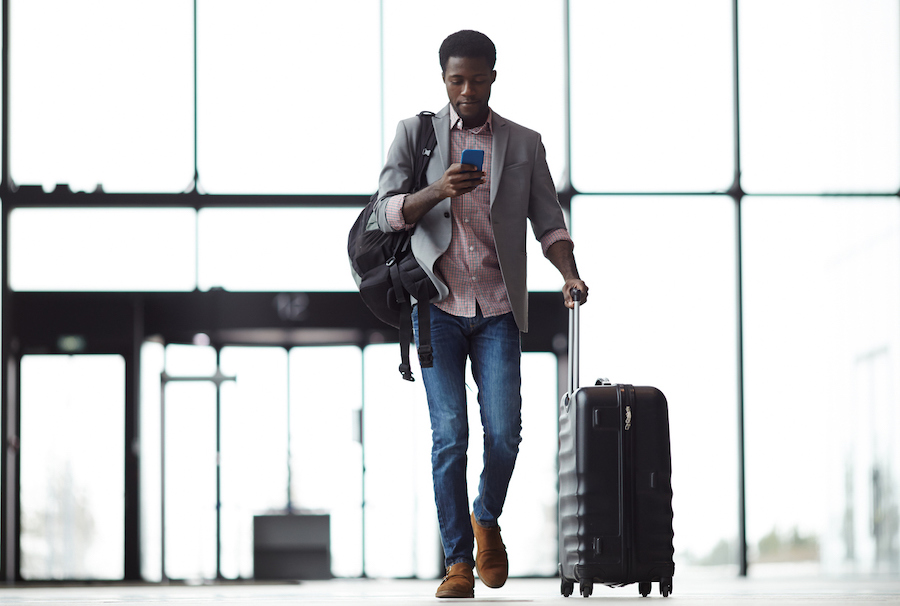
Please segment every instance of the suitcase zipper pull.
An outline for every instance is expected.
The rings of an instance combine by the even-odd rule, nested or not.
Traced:
[[[630,430],[632,421],[632,414],[631,405],[627,405],[625,411],[625,429],[626,431]]]

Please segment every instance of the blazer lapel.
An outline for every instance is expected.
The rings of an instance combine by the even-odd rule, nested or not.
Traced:
[[[502,176],[502,170],[505,163],[505,156],[507,149],[509,134],[509,129],[506,121],[494,112],[491,123],[493,131],[492,138],[491,172],[490,187],[490,204],[493,206],[499,186],[500,180]]]
[[[437,144],[437,149],[439,154],[442,167],[442,172],[444,172],[450,167],[450,139],[449,126],[450,113],[448,104],[432,118],[436,136]]]

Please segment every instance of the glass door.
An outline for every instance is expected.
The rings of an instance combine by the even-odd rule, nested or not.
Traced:
[[[27,580],[79,579],[116,580],[124,577],[124,439],[125,361],[119,355],[25,355],[21,361],[21,574]]]

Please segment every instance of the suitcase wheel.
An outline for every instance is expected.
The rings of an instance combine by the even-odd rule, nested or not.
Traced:
[[[660,581],[660,592],[663,597],[668,597],[672,592],[673,581],[671,577],[665,578]]]
[[[650,593],[652,589],[652,582],[639,582],[639,591],[642,597],[647,597]]]
[[[591,596],[593,588],[593,583],[589,581],[584,581],[580,583],[580,591],[583,597],[587,598]]]
[[[561,562],[558,566],[558,570],[561,581],[561,586],[560,590],[563,597],[567,597],[571,596],[574,591],[574,581],[569,580],[564,576]]]

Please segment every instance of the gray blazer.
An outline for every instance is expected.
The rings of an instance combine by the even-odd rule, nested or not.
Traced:
[[[534,236],[538,239],[550,231],[566,227],[539,133],[501,117],[495,112],[492,117],[493,139],[490,187],[491,220],[500,268],[517,325],[522,332],[528,331],[528,295],[526,281],[526,219],[530,219]],[[413,152],[420,124],[416,116],[400,122],[380,177],[378,202],[373,216],[379,229],[386,232],[392,231],[386,216],[386,201],[396,194],[409,193],[413,190],[412,177]],[[450,198],[445,198],[429,211],[417,225],[412,237],[412,249],[419,263],[431,277],[438,290],[437,302],[449,295],[449,288],[435,273],[435,265],[438,259],[449,247],[452,231]],[[437,147],[427,167],[426,176],[428,183],[436,182],[450,166],[450,110],[448,104],[432,118],[436,133]]]

